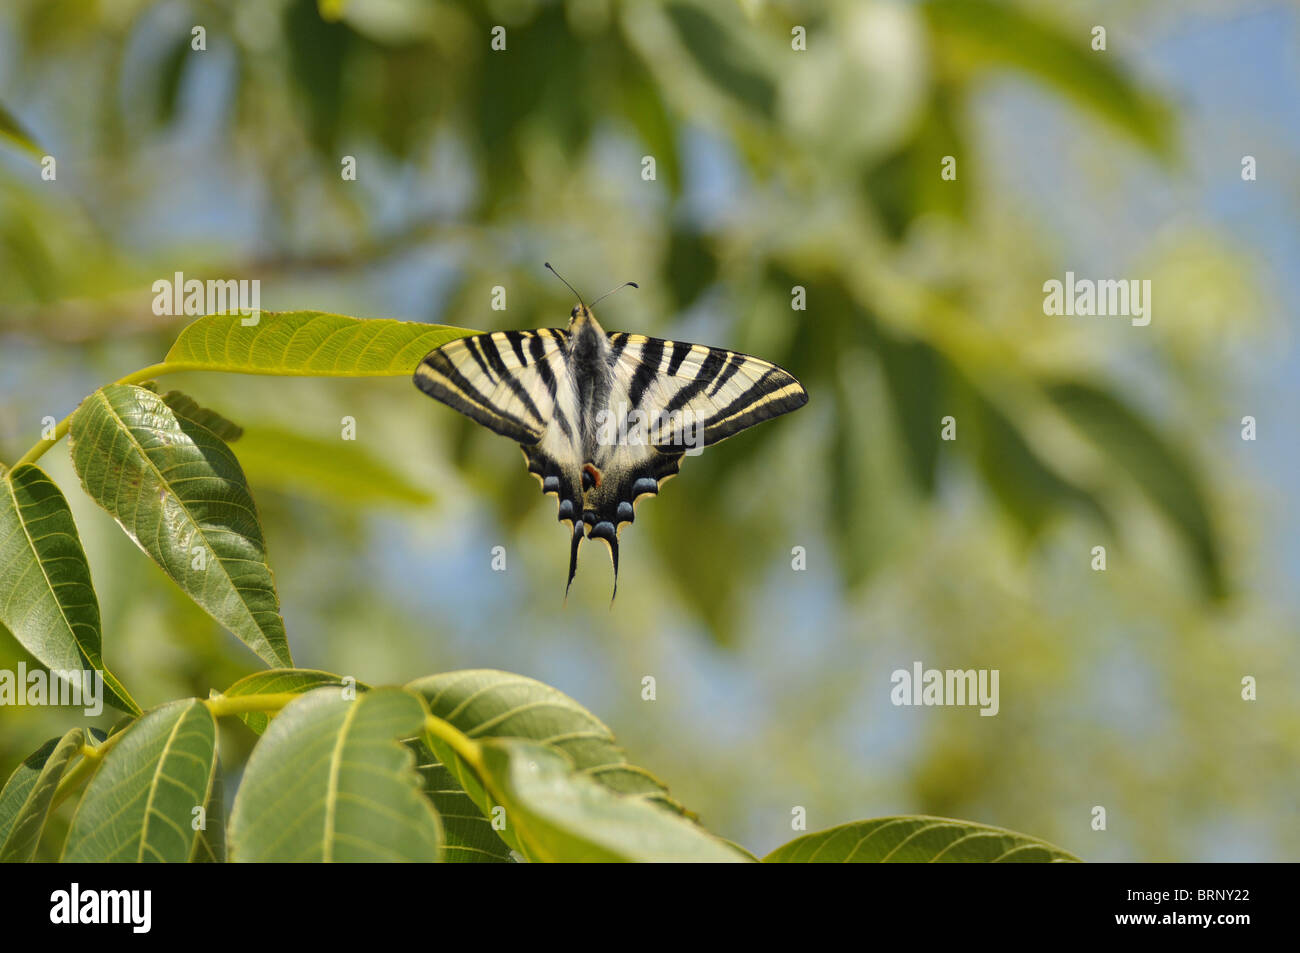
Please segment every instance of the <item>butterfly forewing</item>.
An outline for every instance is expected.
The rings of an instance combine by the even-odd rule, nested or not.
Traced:
[[[652,443],[663,449],[682,450],[709,446],[765,420],[792,411],[807,402],[807,394],[797,380],[783,369],[767,361],[727,349],[632,335],[614,334],[612,340],[624,339],[619,351],[620,378],[628,381],[627,400],[630,411],[638,412],[650,423]]]
[[[539,442],[554,416],[559,382],[568,376],[565,345],[567,333],[558,329],[541,329],[534,331],[503,331],[460,338],[428,354],[415,373],[415,383],[426,393],[498,433],[527,446]]]

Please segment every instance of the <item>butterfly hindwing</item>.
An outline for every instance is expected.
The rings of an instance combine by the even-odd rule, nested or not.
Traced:
[[[656,495],[663,482],[677,474],[683,454],[676,452],[665,452],[645,445],[638,450],[633,446],[624,446],[598,470],[599,479],[592,475],[585,482],[583,518],[587,525],[587,538],[603,540],[609,548],[614,570],[616,593],[619,555],[618,536],[623,526],[634,521],[637,501],[647,495]]]
[[[561,444],[568,462],[561,462],[547,445],[553,443],[556,428],[552,428],[538,445],[522,447],[529,472],[538,478],[544,495],[556,495],[558,502],[558,520],[569,524],[571,537],[571,551],[566,593],[575,575],[579,546],[583,536],[585,523],[582,518],[584,503],[581,488],[580,467],[572,462],[575,458],[571,445],[567,447]]]

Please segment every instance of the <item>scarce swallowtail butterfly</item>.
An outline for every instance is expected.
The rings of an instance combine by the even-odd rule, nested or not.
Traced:
[[[612,558],[616,596],[621,528],[635,519],[635,505],[642,496],[657,494],[664,481],[678,473],[682,459],[764,420],[795,410],[808,402],[807,392],[791,374],[772,363],[731,350],[619,332],[606,333],[575,291],[580,303],[572,309],[568,327],[491,332],[457,339],[428,353],[413,375],[421,391],[521,445],[529,471],[539,479],[544,494],[558,497],[558,519],[570,527],[570,557],[566,597],[575,575],[580,544],[584,537],[605,541]]]

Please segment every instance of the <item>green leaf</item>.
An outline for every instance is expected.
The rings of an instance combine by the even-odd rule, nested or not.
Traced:
[[[332,686],[342,688],[346,684],[341,676],[323,671],[307,669],[272,669],[254,673],[235,682],[217,697],[240,697],[289,693],[304,694],[317,688]],[[249,712],[238,715],[256,734],[263,734],[270,721],[270,716],[264,712]],[[357,691],[367,691],[370,686],[359,682],[353,684]]]
[[[766,863],[887,863],[976,862],[1078,862],[1077,857],[1044,841],[1003,829],[968,822],[928,816],[897,816],[854,822],[802,836],[778,848],[763,859]]]
[[[337,21],[343,17],[345,10],[346,0],[318,0],[317,5],[320,16],[322,20],[329,22]]]
[[[719,263],[714,249],[696,229],[679,225],[672,228],[669,238],[668,260],[666,269],[677,310],[684,311],[690,307],[708,287],[718,279]]]
[[[291,0],[283,6],[283,35],[288,48],[287,67],[303,103],[294,110],[301,116],[312,143],[321,154],[331,154],[335,151],[341,124],[347,112],[344,103],[344,78],[348,73],[348,55],[360,40],[345,22],[327,22],[318,11],[316,0]]]
[[[225,832],[224,801],[224,786],[219,764],[214,771],[212,783],[205,809],[205,828],[197,832],[191,862],[200,863],[225,863],[227,855]]]
[[[630,764],[607,726],[566,694],[539,681],[506,672],[485,669],[450,672],[420,679],[406,686],[424,697],[433,715],[447,721],[470,738],[518,738],[536,742],[562,753],[579,769],[615,792],[648,798],[680,811],[680,807],[671,800],[664,785],[643,769]],[[482,817],[489,817],[493,803],[472,772],[447,745],[432,738],[433,751],[420,753],[426,763],[445,765],[454,780],[478,807]],[[444,817],[445,828],[475,844],[478,821],[455,822]],[[500,835],[509,846],[524,853],[509,828]]]
[[[353,506],[387,504],[426,505],[433,500],[428,492],[359,447],[355,442],[306,436],[282,428],[257,426],[247,431],[235,450],[252,484]]]
[[[921,341],[897,339],[883,332],[876,337],[884,379],[889,391],[893,411],[909,474],[926,497],[934,495],[941,442],[938,423],[942,416],[940,409],[944,379],[940,356],[930,345]]]
[[[830,530],[836,558],[835,563],[844,583],[850,587],[858,587],[869,576],[875,563],[876,550],[868,544],[860,528],[869,523],[869,507],[876,478],[869,465],[870,448],[862,418],[868,412],[851,378],[840,377],[833,389],[835,420],[829,447],[829,490],[831,499],[835,500],[838,518],[831,522]]]
[[[186,31],[180,31],[162,62],[158,77],[158,83],[154,113],[155,122],[163,125],[170,124],[175,118],[177,102],[184,72],[191,50],[192,36]]]
[[[28,153],[38,160],[42,159],[46,153],[25,128],[4,105],[0,103],[0,139],[6,140]]]
[[[1115,396],[1091,384],[1070,381],[1049,384],[1046,389],[1049,396],[1080,430],[1132,477],[1151,501],[1165,516],[1190,548],[1205,591],[1212,598],[1221,600],[1227,593],[1220,545],[1198,477],[1189,461],[1166,442],[1157,431]]]
[[[681,162],[675,121],[664,100],[664,92],[639,56],[629,56],[618,72],[616,78],[617,99],[623,116],[635,129],[646,149],[646,153],[655,157],[657,172],[675,198],[681,192]]]
[[[967,175],[948,181],[930,173],[931,157],[969,154],[960,114],[961,92],[951,84],[944,82],[935,87],[931,101],[921,116],[913,133],[906,143],[863,171],[861,181],[865,195],[878,212],[885,230],[891,239],[901,243],[913,222],[931,215],[943,216],[961,221],[967,218],[970,202],[970,188]]]
[[[1007,414],[981,394],[971,391],[972,413],[966,414],[975,431],[976,462],[985,481],[1007,513],[1017,521],[1028,536],[1035,536],[1053,517],[1070,509],[1076,510],[1109,528],[1110,524],[1106,513],[1093,495],[1060,475],[1031,445],[1026,436]]]
[[[229,831],[230,856],[236,861],[434,861],[440,859],[442,836],[438,815],[422,794],[412,752],[398,740],[420,734],[425,711],[417,696],[397,688],[375,689],[347,702],[336,689],[314,690],[289,704],[276,716],[251,755],[234,802]]]
[[[215,370],[236,373],[296,376],[404,376],[412,374],[422,358],[430,351],[454,339],[476,333],[470,330],[386,319],[364,319],[312,311],[276,312],[262,311],[253,316],[213,315],[200,318],[183,329],[164,360],[175,369]],[[257,324],[245,326],[242,322],[256,318]]]
[[[410,746],[417,758],[417,769],[422,779],[422,789],[441,819],[444,831],[443,859],[447,862],[470,863],[500,863],[511,862],[511,848],[492,827],[492,823],[462,788],[450,770],[431,755],[428,747],[422,741],[411,741]]]
[[[161,394],[154,382],[145,382],[138,385],[161,395],[162,399],[177,414],[203,426],[225,442],[237,441],[243,434],[243,428],[213,410],[201,406],[189,396],[178,390],[171,390]]]
[[[74,673],[78,680],[86,667],[103,672],[106,701],[121,710],[138,715],[140,708],[117,680],[104,666],[101,656],[101,620],[89,568],[69,506],[57,485],[37,466],[25,464],[5,473],[0,480],[0,621],[35,658],[55,673]]]
[[[72,417],[69,436],[73,464],[88,494],[115,518],[130,537],[203,609],[242,640],[271,666],[293,666],[259,520],[243,473],[230,448],[206,427],[174,412],[160,396],[142,387],[112,384],[89,396]]]
[[[84,732],[79,728],[73,728],[61,738],[52,738],[23,762],[6,783],[0,794],[0,862],[28,862],[33,860],[49,813],[56,788],[72,758],[80,751],[84,741]]]
[[[62,740],[59,736],[49,739],[30,755],[16,768],[0,791],[0,847],[5,843],[23,806],[26,802],[40,775],[51,755]]]
[[[514,739],[493,739],[479,745],[485,779],[505,810],[506,830],[512,830],[524,848],[522,853],[531,860],[552,862],[745,862],[745,856],[686,818],[646,799],[617,794],[576,768],[570,760],[552,748]]]
[[[629,763],[608,727],[568,695],[535,679],[497,670],[481,669],[449,672],[416,680],[406,687],[423,695],[433,715],[447,721],[470,738],[521,738],[551,747],[567,756],[575,766],[616,792],[645,796],[675,807],[662,783],[645,770]]]
[[[1175,138],[1171,110],[1141,89],[1115,65],[1115,52],[1093,52],[1089,28],[1081,26],[1069,34],[1047,21],[1038,19],[1019,6],[995,0],[929,0],[923,6],[933,32],[941,42],[940,57],[949,64],[963,60],[978,65],[1002,65],[1025,71],[1119,128],[1156,155],[1168,159],[1173,153]]]
[[[206,706],[196,699],[184,699],[154,709],[132,724],[105,756],[80,801],[70,827],[62,859],[69,862],[140,861],[187,862],[194,856],[200,832],[193,829],[194,809],[209,804],[217,762],[215,721]]]
[[[764,117],[772,117],[776,96],[776,86],[768,76],[754,68],[752,59],[726,27],[710,13],[692,4],[672,3],[666,9],[684,45],[709,80],[739,101]]]

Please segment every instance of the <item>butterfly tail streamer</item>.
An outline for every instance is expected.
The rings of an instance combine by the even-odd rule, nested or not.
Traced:
[[[567,597],[576,573],[579,547],[583,539],[583,530],[581,522],[575,522],[572,535],[570,560],[565,595],[565,604],[567,604]]]
[[[613,590],[611,596],[610,605],[611,609],[617,596],[618,582],[619,556],[618,541],[616,537],[609,541],[612,562],[614,575]]]
[[[617,586],[619,559],[619,544],[616,526],[612,521],[602,520],[593,523],[587,533],[588,537],[594,539],[599,539],[608,545],[614,572],[614,588],[611,597],[611,607],[617,592]]]

